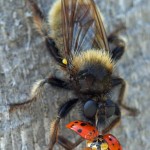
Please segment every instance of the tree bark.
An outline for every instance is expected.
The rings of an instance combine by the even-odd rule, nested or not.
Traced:
[[[43,40],[33,27],[31,12],[23,0],[0,0],[0,71],[0,150],[42,150],[46,149],[48,144],[50,123],[56,116],[58,106],[64,101],[73,95],[67,91],[55,89],[49,86],[46,87],[43,98],[36,101],[30,107],[23,109],[18,109],[9,114],[9,103],[18,103],[26,101],[29,97],[30,90],[32,85],[36,80],[45,78],[49,73],[54,73],[63,78],[63,73],[59,69],[54,61],[52,60],[47,51]],[[95,0],[101,11],[104,17],[107,34],[111,33],[120,23],[124,23],[127,28],[124,32],[121,32],[121,36],[127,40],[127,48],[125,54],[120,62],[116,66],[121,77],[122,77],[129,83],[126,99],[127,104],[139,109],[140,113],[138,117],[130,117],[126,115],[123,115],[121,124],[117,127],[113,129],[112,133],[118,138],[123,146],[123,149],[129,150],[142,149],[148,150],[150,147],[150,126],[149,117],[150,111],[149,107],[150,91],[149,93],[150,85],[150,56],[149,52],[150,32],[150,8],[149,10],[150,1],[146,0],[132,0],[128,1],[118,0],[107,0],[103,1]],[[66,128],[65,130],[65,125],[70,121],[77,119],[78,117],[74,115],[76,110],[75,110],[60,124],[63,131],[61,134],[65,134],[69,139],[73,140],[78,137]],[[52,4],[53,0],[37,0],[39,5],[46,15]],[[76,149],[80,149],[86,145],[84,143]],[[62,150],[62,147],[57,146],[54,148]]]

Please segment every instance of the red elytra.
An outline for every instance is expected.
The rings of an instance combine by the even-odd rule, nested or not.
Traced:
[[[107,143],[109,147],[110,150],[123,150],[121,145],[119,141],[118,141],[116,137],[115,137],[111,134],[107,134],[103,136],[103,138]]]
[[[99,134],[98,129],[97,131],[96,127],[92,126],[89,122],[85,122],[78,120],[76,121],[70,122],[70,123],[66,125],[66,127],[74,131],[82,137],[87,140],[91,140],[97,137]]]

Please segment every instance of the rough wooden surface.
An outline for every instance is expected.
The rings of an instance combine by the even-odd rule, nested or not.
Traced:
[[[52,72],[54,72],[58,75],[62,76],[46,50],[46,48],[42,39],[36,32],[33,27],[30,10],[25,6],[25,2],[22,0],[0,0],[0,79],[0,150],[42,150],[46,148],[49,138],[49,124],[55,116],[56,109],[60,103],[68,98],[72,94],[62,91],[64,90],[53,89],[49,86],[47,86],[44,98],[37,101],[38,102],[33,103],[31,107],[23,110],[18,110],[12,113],[8,113],[8,104],[26,101],[29,96],[29,92],[32,84],[37,80],[45,77]],[[124,77],[128,83],[128,92],[126,98],[126,102],[131,106],[137,107],[140,111],[140,115],[138,117],[134,117],[123,115],[121,125],[113,130],[112,132],[120,141],[123,146],[124,150],[142,150],[140,149],[148,150],[150,147],[150,121],[149,117],[150,111],[150,91],[150,56],[149,51],[150,43],[150,8],[149,10],[150,1],[146,0],[96,0],[104,16],[107,32],[110,33],[121,22],[125,23],[127,30],[121,34],[127,41],[127,49],[123,59],[119,62],[117,66],[120,76]],[[43,9],[46,14],[51,6],[53,0],[38,0],[39,6]],[[62,123],[62,127],[65,131],[63,132],[72,133],[63,127],[68,121],[74,119],[76,113],[74,112]],[[63,149],[60,147],[55,147],[55,149]],[[82,149],[80,147],[76,149]]]

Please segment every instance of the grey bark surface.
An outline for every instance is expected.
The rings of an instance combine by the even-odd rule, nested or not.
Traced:
[[[61,77],[64,76],[62,72],[58,70],[56,63],[52,60],[47,51],[43,40],[33,27],[33,24],[31,18],[32,15],[30,10],[26,6],[24,0],[0,0],[0,80],[0,150],[41,150],[46,149],[49,139],[49,134],[50,122],[55,118],[57,109],[61,103],[73,95],[67,91],[55,89],[49,86],[46,87],[43,98],[35,102],[29,107],[25,109],[19,109],[11,113],[8,110],[8,103],[17,103],[26,101],[29,97],[30,89],[32,85],[36,80],[44,78],[49,74],[54,73]],[[148,150],[150,147],[150,121],[149,117],[150,113],[150,56],[149,52],[150,42],[150,8],[149,10],[150,0],[96,0],[97,5],[99,6],[105,19],[106,30],[108,34],[115,29],[118,24],[124,22],[127,28],[121,35],[127,40],[127,48],[125,54],[120,62],[116,66],[121,77],[123,77],[128,83],[128,89],[126,97],[126,103],[130,106],[136,107],[140,110],[140,114],[136,117],[133,117],[123,114],[121,124],[112,130],[112,133],[120,140],[124,150]],[[74,109],[71,114],[60,124],[64,132],[60,132],[73,141],[77,136],[65,128],[65,124],[73,120],[78,118],[78,114]],[[53,2],[53,0],[38,0],[38,3],[46,15]],[[84,143],[76,149],[80,149],[86,145]],[[55,149],[64,149],[61,147],[56,145]]]

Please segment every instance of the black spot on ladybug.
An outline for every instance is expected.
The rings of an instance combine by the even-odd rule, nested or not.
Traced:
[[[75,125],[73,124],[70,126],[73,127]]]
[[[78,123],[78,121],[77,121],[73,123]]]
[[[95,133],[95,130],[92,131]]]
[[[84,123],[79,124],[82,126],[86,126],[88,124]]]
[[[109,138],[110,141],[112,141],[112,138]]]
[[[76,130],[80,133],[82,132],[82,129],[80,129]]]
[[[87,125],[91,125],[88,121],[87,124]]]
[[[113,144],[112,144],[113,146],[115,145]]]

